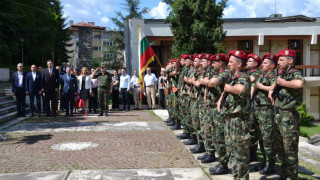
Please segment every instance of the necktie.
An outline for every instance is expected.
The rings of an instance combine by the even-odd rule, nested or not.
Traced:
[[[51,69],[49,69],[50,76],[51,78],[52,73]]]

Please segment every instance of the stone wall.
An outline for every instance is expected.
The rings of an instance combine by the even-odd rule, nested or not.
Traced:
[[[5,81],[3,82],[9,81],[10,77],[10,73],[9,68],[0,68],[0,81]]]
[[[79,60],[77,63],[77,67],[85,67],[83,66],[90,68],[92,67],[92,28],[90,27],[79,27]]]

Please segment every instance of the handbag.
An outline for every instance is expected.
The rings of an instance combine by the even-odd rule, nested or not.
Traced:
[[[83,108],[84,106],[84,104],[83,99],[79,99],[77,104],[78,108]]]

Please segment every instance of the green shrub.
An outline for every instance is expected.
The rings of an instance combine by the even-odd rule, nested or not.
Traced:
[[[300,118],[300,126],[308,126],[308,127],[312,126],[315,118],[309,113],[306,107],[306,103],[304,102],[303,101],[301,105],[297,107],[297,111],[299,112]]]

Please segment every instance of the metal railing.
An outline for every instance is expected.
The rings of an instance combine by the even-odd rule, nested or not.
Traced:
[[[320,65],[297,65],[296,68],[300,70],[303,75],[303,76],[307,77],[308,76],[320,76]]]

